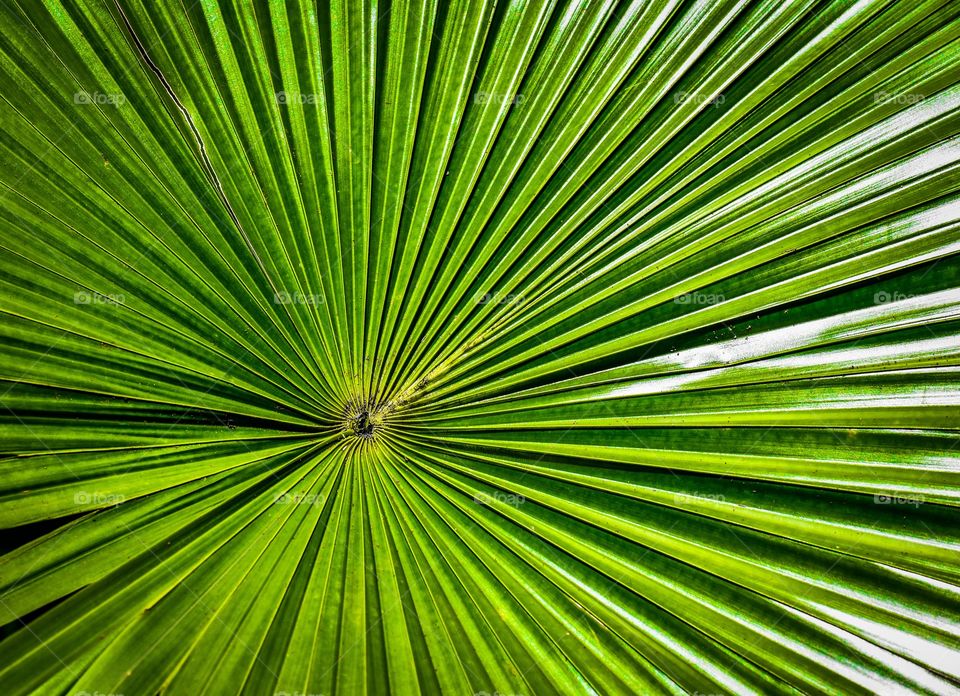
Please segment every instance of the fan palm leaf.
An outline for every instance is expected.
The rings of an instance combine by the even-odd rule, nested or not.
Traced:
[[[960,5],[942,0],[695,2],[273,1],[11,0],[0,7],[0,312],[0,525],[9,531],[0,560],[0,691],[9,694],[305,694],[960,693],[960,139]]]

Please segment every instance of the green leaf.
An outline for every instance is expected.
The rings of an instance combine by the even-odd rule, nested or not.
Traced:
[[[0,528],[0,692],[12,694],[837,694],[960,694],[960,5],[948,2],[632,2],[200,0],[196,3],[46,0],[0,6]]]

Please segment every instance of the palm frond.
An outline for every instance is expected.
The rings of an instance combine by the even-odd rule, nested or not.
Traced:
[[[942,0],[846,2],[476,2],[204,0],[197,2],[14,0],[0,7],[0,334],[0,523],[9,536],[0,557],[0,692],[7,694],[309,694],[960,693],[960,5]]]

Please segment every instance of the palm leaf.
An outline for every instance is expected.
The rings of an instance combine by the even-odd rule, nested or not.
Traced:
[[[957,5],[943,0],[847,2],[374,2],[15,0],[0,7],[1,332],[0,524],[9,531],[0,561],[0,692],[14,694],[301,694],[960,693],[960,389],[960,40]]]

